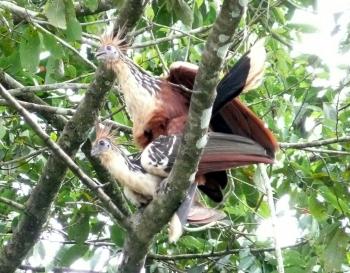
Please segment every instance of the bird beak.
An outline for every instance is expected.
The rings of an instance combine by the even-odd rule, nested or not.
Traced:
[[[95,56],[97,60],[103,60],[106,54],[105,50],[103,48],[99,48],[95,53]]]
[[[96,157],[98,157],[100,153],[99,154],[99,150],[95,147],[92,147],[91,152],[91,154],[90,152],[91,156]]]

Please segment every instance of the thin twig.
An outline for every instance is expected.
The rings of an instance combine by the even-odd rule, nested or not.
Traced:
[[[266,192],[266,194],[271,215],[271,221],[273,236],[273,238],[275,246],[275,251],[277,263],[277,269],[279,273],[284,273],[283,257],[278,236],[277,227],[277,219],[275,205],[273,197],[273,190],[271,185],[271,181],[267,174],[266,167],[266,165],[262,164],[258,164],[258,169],[260,172],[261,178],[263,182]]]
[[[243,250],[242,248],[238,249],[229,249],[229,250],[206,253],[186,254],[170,255],[150,254],[146,257],[149,259],[162,260],[174,260],[195,259],[207,259],[213,257],[220,257],[232,254],[236,254]],[[276,249],[272,247],[270,248],[257,248],[249,249],[250,253],[254,254],[266,252],[270,252],[275,250]],[[304,240],[294,245],[286,246],[282,247],[282,249],[286,249],[299,247],[304,245],[309,241],[305,240]]]
[[[22,212],[25,211],[25,206],[21,204],[7,198],[3,197],[0,196],[0,202],[8,205]]]
[[[321,140],[308,142],[300,143],[279,143],[280,148],[283,149],[291,149],[289,148],[296,149],[300,149],[312,147],[316,147],[325,145],[338,143],[345,142],[350,142],[350,136],[342,136],[344,137],[325,139],[327,140]]]
[[[189,34],[197,34],[205,32],[211,29],[212,25],[208,25],[210,26],[205,26],[194,29],[187,32],[176,34],[166,37],[157,39],[153,41],[150,41],[138,44],[133,44],[135,45],[130,46],[130,48],[140,48],[147,47],[162,43],[167,42],[184,37],[189,36]]]
[[[77,111],[74,109],[64,108],[51,106],[47,105],[43,105],[32,103],[27,102],[23,101],[18,101],[19,104],[26,109],[35,112],[40,112],[53,113],[61,115],[72,115]],[[2,99],[0,99],[0,105],[7,106],[13,106],[11,103],[6,100]]]
[[[17,88],[8,90],[8,91],[11,95],[16,96],[20,95],[26,92],[33,92],[31,93],[49,91],[59,89],[70,89],[75,90],[82,89],[86,89],[90,86],[88,84],[78,83],[69,83],[65,82],[63,83],[57,83],[44,85],[32,86],[26,86],[22,88]]]
[[[350,155],[350,152],[340,151],[335,150],[321,149],[307,148],[303,148],[301,149],[309,152],[318,153],[323,153],[337,155],[343,155],[345,156]]]
[[[16,158],[12,160],[6,161],[0,161],[0,167],[2,166],[15,164],[23,161],[29,159],[31,159],[36,156],[47,150],[46,146],[45,148],[40,149],[29,154],[21,157]]]

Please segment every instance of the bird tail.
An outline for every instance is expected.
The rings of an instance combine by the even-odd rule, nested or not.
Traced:
[[[273,158],[275,154],[278,149],[278,143],[275,137],[269,129],[265,126],[264,122],[260,119],[246,106],[240,102],[238,98],[236,98],[221,108],[217,114],[212,116],[211,121],[211,129],[216,132],[239,135],[253,140],[262,146],[270,157]]]
[[[242,136],[236,135],[213,132],[208,133],[208,141],[204,149],[198,168],[198,175],[210,172],[217,172],[236,167],[260,163],[272,164],[274,161],[273,159],[260,144],[248,138]]]
[[[244,56],[240,58],[230,71],[224,77],[219,83],[217,87],[217,96],[213,106],[213,114],[215,114],[227,103],[236,97],[242,92],[248,91],[257,87],[261,84],[264,68],[266,57],[266,52],[264,46],[264,40],[259,40]]]

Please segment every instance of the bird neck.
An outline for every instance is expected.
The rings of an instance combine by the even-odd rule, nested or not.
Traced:
[[[118,79],[119,84],[121,89],[121,93],[123,93],[128,112],[132,118],[139,115],[144,115],[144,109],[152,108],[153,110],[154,98],[160,90],[160,80],[148,74],[126,57],[123,58],[114,63],[114,70]]]

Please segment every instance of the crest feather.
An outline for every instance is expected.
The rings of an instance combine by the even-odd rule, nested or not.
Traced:
[[[102,45],[111,45],[119,49],[124,52],[128,49],[129,44],[127,43],[126,36],[124,33],[125,29],[124,27],[120,28],[114,37],[113,32],[106,32],[101,36],[100,41]]]
[[[112,131],[112,126],[110,125],[105,125],[101,123],[96,123],[95,127],[96,135],[96,140],[104,138],[111,140],[111,141],[114,140],[115,136],[115,135]]]

